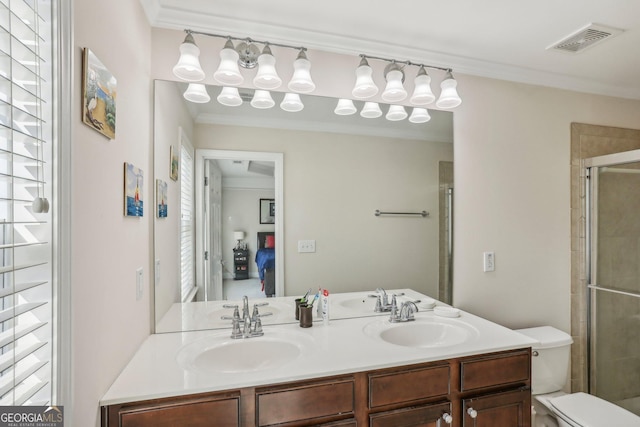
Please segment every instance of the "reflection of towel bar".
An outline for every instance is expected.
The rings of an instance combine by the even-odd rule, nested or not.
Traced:
[[[429,213],[423,210],[422,212],[383,212],[379,210],[375,210],[375,216],[388,215],[418,215],[422,217],[428,217]]]

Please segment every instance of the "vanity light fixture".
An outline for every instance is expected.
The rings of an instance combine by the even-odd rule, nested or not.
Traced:
[[[249,38],[242,39],[230,36],[184,29],[187,34],[184,42],[180,47],[181,56],[173,71],[178,78],[188,81],[199,81],[205,79],[205,74],[199,63],[200,49],[196,46],[193,35],[198,35],[228,39],[220,53],[220,63],[213,75],[214,79],[223,86],[238,86],[244,84],[244,77],[241,70],[258,67],[258,71],[253,79],[253,83],[258,89],[272,90],[281,86],[282,80],[278,75],[276,68],[276,59],[271,50],[274,46],[298,50],[299,54],[294,62],[294,72],[291,80],[288,84],[289,91],[303,93],[312,92],[316,87],[310,75],[311,64],[306,55],[306,48],[302,47],[256,40]],[[263,45],[262,53],[257,45]],[[235,47],[233,41],[239,42]]]
[[[418,73],[414,81],[414,91],[409,101],[414,105],[426,105],[432,103],[435,99],[435,97],[430,86],[431,78],[425,70],[424,66],[420,66]]]
[[[286,93],[283,100],[280,104],[281,109],[288,112],[296,112],[300,111],[305,107],[301,100],[299,94],[295,93]]]
[[[425,108],[418,107],[414,107],[411,114],[409,118],[409,121],[416,124],[420,123],[424,123],[428,122],[431,118],[427,109]]]
[[[442,90],[440,96],[436,102],[436,106],[443,109],[451,109],[456,107],[460,105],[462,101],[457,92],[457,82],[453,77],[451,71],[449,70],[445,78],[441,83],[441,88]]]
[[[282,80],[278,75],[275,67],[276,61],[275,57],[273,56],[268,44],[267,43],[257,60],[258,66],[258,71],[253,81],[254,85],[258,88],[263,89],[270,90],[278,88],[281,84]]]
[[[184,41],[180,46],[180,56],[177,64],[173,68],[173,73],[179,78],[186,81],[194,82],[204,80],[205,74],[201,67],[199,60],[200,49],[196,45],[191,31],[188,31]]]
[[[400,105],[390,105],[387,113],[385,117],[387,120],[392,121],[400,121],[406,119],[408,115],[406,111],[404,106]]]
[[[211,99],[208,93],[204,84],[196,83],[190,83],[186,91],[184,92],[183,97],[187,100],[191,102],[198,103],[208,103]]]
[[[357,110],[352,100],[348,99],[339,99],[336,107],[334,113],[338,115],[350,115],[355,114]]]
[[[222,89],[220,93],[217,97],[217,101],[221,104],[227,106],[237,106],[242,105],[243,101],[239,93],[238,88],[225,86]]]
[[[364,106],[361,111],[360,115],[365,118],[377,118],[381,116],[383,114],[378,103],[374,102],[365,102]]]
[[[380,89],[376,85],[372,77],[373,70],[369,65],[366,57],[362,56],[360,64],[356,70],[356,82],[351,94],[356,98],[362,99],[369,98],[376,95]]]
[[[275,103],[269,91],[257,89],[254,93],[254,95],[250,103],[254,108],[263,109],[267,109],[273,107]]]
[[[407,97],[407,92],[404,88],[403,84],[404,80],[404,70],[394,61],[385,68],[384,73],[387,84],[381,96],[384,101],[391,102],[398,102],[403,100]]]
[[[245,80],[239,70],[238,63],[240,56],[236,50],[231,39],[228,39],[224,47],[220,52],[220,63],[218,69],[214,72],[214,77],[220,84],[235,86],[242,84]]]
[[[315,90],[316,86],[311,77],[310,71],[311,63],[307,58],[305,53],[305,49],[301,49],[294,63],[294,73],[287,87],[292,91],[302,93],[309,93]]]
[[[431,77],[427,72],[427,68],[446,72],[445,77],[440,85],[442,90],[440,96],[436,102],[437,107],[443,109],[453,109],[462,102],[456,90],[457,83],[452,74],[452,69],[406,61],[401,61],[386,58],[360,54],[361,60],[356,70],[356,82],[351,94],[356,98],[363,99],[372,97],[378,92],[372,77],[372,70],[367,61],[373,59],[388,62],[384,70],[386,85],[381,95],[383,100],[390,103],[396,103],[405,100],[408,94],[404,86],[406,66],[415,66],[420,67],[414,80],[414,87],[409,102],[412,106],[419,106],[431,104],[436,98],[431,89]]]

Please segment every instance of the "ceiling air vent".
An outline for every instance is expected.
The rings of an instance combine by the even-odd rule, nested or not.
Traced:
[[[623,32],[624,30],[619,29],[597,24],[588,24],[586,27],[582,28],[548,47],[547,50],[551,50],[569,53],[577,53],[596,45]]]

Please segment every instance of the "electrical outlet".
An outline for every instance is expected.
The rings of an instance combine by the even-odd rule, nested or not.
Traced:
[[[316,249],[315,245],[316,241],[314,240],[299,240],[298,243],[298,252],[301,253],[315,253]]]
[[[143,295],[143,269],[142,267],[136,270],[136,301],[138,301],[142,299]]]
[[[483,262],[484,272],[491,272],[495,271],[495,253],[493,252],[484,252],[483,255]]]

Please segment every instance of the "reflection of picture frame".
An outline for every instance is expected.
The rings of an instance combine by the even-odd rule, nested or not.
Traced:
[[[124,163],[124,216],[141,217],[143,216],[143,197],[144,179],[142,170],[129,163]]]
[[[259,208],[260,215],[259,213],[260,224],[275,224],[275,199],[260,199]]]
[[[170,148],[170,177],[173,181],[177,181],[179,176],[179,172],[180,162],[179,152],[176,151],[172,145]]]
[[[167,182],[164,181],[157,178],[156,183],[156,194],[157,216],[159,218],[166,218],[168,213],[167,202]]]
[[[83,51],[82,96],[83,107],[82,108],[82,118],[83,122],[92,128],[110,139],[115,139],[116,121],[116,108],[117,80],[111,73],[101,62],[90,49],[86,48]]]

